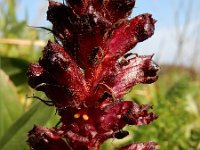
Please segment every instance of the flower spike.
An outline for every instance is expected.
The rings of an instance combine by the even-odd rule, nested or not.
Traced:
[[[131,100],[123,100],[123,95],[127,93],[131,88],[137,84],[149,84],[155,82],[158,78],[159,67],[153,60],[153,55],[145,55],[131,54],[129,51],[134,48],[137,44],[149,38],[154,34],[155,22],[151,14],[146,13],[137,16],[132,19],[127,19],[135,5],[135,0],[67,0],[61,3],[49,0],[49,5],[47,13],[47,18],[53,25],[51,31],[55,38],[55,41],[48,41],[43,51],[43,56],[39,59],[38,64],[30,64],[27,73],[28,83],[33,89],[44,92],[48,99],[46,101],[38,97],[34,97],[48,105],[56,107],[57,113],[60,117],[59,124],[50,129],[42,127],[36,125],[28,134],[28,139],[27,141],[30,146],[31,150],[99,150],[102,143],[110,138],[122,139],[130,134],[122,129],[127,125],[148,125],[159,117],[149,110],[153,108],[151,105],[140,105]],[[153,142],[147,142],[143,143],[137,143],[128,145],[118,149],[123,150],[155,150],[157,144]]]

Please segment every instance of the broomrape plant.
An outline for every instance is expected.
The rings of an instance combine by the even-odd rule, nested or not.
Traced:
[[[130,100],[123,100],[122,96],[133,86],[140,83],[144,83],[149,84],[155,82],[158,78],[157,73],[159,69],[158,65],[152,60],[152,55],[142,56],[136,54],[128,53],[136,44],[145,40],[153,35],[155,21],[150,13],[142,14],[130,20],[128,18],[135,4],[135,0],[67,0],[61,3],[49,0],[49,5],[47,13],[47,18],[53,25],[51,32],[55,37],[55,41],[48,41],[48,43],[44,48],[43,55],[38,64],[30,64],[27,75],[29,85],[36,90],[44,92],[49,99],[48,101],[39,99],[48,105],[56,107],[58,113],[60,117],[60,124],[50,129],[35,125],[32,130],[28,133],[28,142],[32,150],[98,150],[103,142],[110,138],[122,139],[128,135],[128,131],[123,130],[124,125],[145,125],[150,123],[157,118],[156,114],[147,111],[153,107],[149,105],[139,105]],[[137,143],[121,148],[121,150],[154,150],[157,144],[153,142],[147,142],[145,143]]]

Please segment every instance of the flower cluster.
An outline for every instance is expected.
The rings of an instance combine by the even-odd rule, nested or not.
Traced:
[[[50,129],[36,126],[28,133],[28,142],[32,150],[66,150],[70,149],[77,150],[98,150],[103,142],[109,138],[114,138],[121,139],[130,134],[122,128],[126,125],[145,125],[150,123],[157,118],[156,114],[147,111],[153,107],[149,105],[139,105],[130,100],[124,101],[121,97],[133,86],[140,83],[150,84],[157,80],[158,65],[153,62],[152,55],[142,56],[136,54],[128,53],[136,44],[145,40],[153,35],[155,21],[149,13],[139,15],[132,19],[128,19],[135,4],[135,0],[67,0],[62,3],[56,2],[49,0],[49,7],[47,13],[47,18],[53,25],[51,32],[52,32],[55,38],[55,42],[49,41],[44,48],[43,55],[38,64],[30,64],[27,76],[29,85],[36,90],[44,92],[50,101],[42,101],[49,105],[55,106],[60,116],[60,125]],[[155,149],[156,143],[152,142],[132,144],[122,148],[124,150],[151,150]]]

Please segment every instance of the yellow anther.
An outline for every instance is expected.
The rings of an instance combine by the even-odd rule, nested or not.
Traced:
[[[89,120],[89,116],[85,114],[83,114],[82,118],[84,118],[82,119],[86,121]]]
[[[77,119],[81,116],[79,115],[81,114],[77,113],[75,115],[74,113],[74,118]]]

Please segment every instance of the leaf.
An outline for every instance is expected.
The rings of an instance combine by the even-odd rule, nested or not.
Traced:
[[[20,85],[24,83],[26,83],[26,73],[28,66],[29,63],[26,61],[22,59],[16,58],[5,57],[1,57],[0,60],[1,58],[1,66],[4,71],[9,75],[11,80],[13,81],[16,86]]]
[[[47,122],[54,113],[54,109],[51,108],[39,102],[40,103],[35,104],[31,109],[24,114],[11,126],[0,140],[0,149],[3,150],[8,150],[17,149],[21,150],[22,149],[26,149],[27,145],[26,141],[27,139],[27,133],[32,129],[34,124],[43,125]]]
[[[155,142],[147,142],[145,143],[139,143],[131,144],[122,148],[119,149],[121,150],[155,150],[157,145]]]
[[[11,81],[7,75],[0,69],[0,106],[0,112],[1,116],[0,119],[0,137],[1,137],[11,124],[21,115],[23,111],[23,107],[22,106],[18,100],[19,98],[17,94],[16,88]]]

